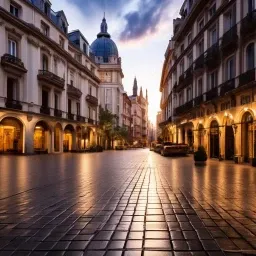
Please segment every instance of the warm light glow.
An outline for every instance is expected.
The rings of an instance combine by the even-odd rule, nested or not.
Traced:
[[[244,111],[248,111],[248,107],[246,107],[245,106]]]
[[[226,111],[224,115],[225,115],[226,118],[228,115],[228,113]]]
[[[35,129],[41,129],[41,126],[36,126]]]

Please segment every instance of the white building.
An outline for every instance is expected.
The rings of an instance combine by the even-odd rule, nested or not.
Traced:
[[[51,5],[48,0],[36,1],[14,0],[0,0],[0,54],[1,58],[0,73],[0,152],[16,152],[23,153],[46,152],[58,152],[82,149],[93,143],[97,143],[97,133],[96,126],[98,119],[98,98],[100,81],[97,64],[89,56],[89,44],[79,31],[68,35],[68,23],[63,11],[55,12],[51,10]],[[121,89],[121,72],[111,71],[111,75]],[[113,60],[113,67],[119,68],[118,60]],[[120,97],[116,94],[115,99],[120,103]]]
[[[105,17],[104,17],[101,24],[100,33],[98,33],[97,38],[91,45],[91,51],[94,56],[95,60],[99,67],[98,71],[101,81],[99,88],[100,90],[100,101],[101,107],[107,109],[118,117],[117,125],[122,126],[123,124],[123,97],[124,89],[122,83],[122,79],[124,76],[122,71],[121,60],[119,56],[117,47],[115,43],[108,32],[108,28],[107,23]]]

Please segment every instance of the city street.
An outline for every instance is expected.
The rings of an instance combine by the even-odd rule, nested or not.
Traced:
[[[73,153],[26,156],[0,156],[0,255],[105,255],[109,256],[128,255],[161,256],[169,255],[220,256],[225,254],[238,256],[245,252],[256,250],[256,170],[250,166],[236,165],[231,162],[208,160],[206,167],[195,167],[192,157],[163,157],[146,149],[121,151],[107,151],[102,153],[80,154]]]

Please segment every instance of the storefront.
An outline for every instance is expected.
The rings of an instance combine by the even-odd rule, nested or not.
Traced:
[[[10,152],[17,153],[22,153],[23,151],[23,125],[18,119],[11,117],[5,117],[0,123],[0,152],[7,152],[12,153]]]
[[[48,125],[43,121],[39,121],[36,125],[34,131],[34,151],[37,152],[46,152],[46,154],[49,150],[50,140],[50,131]]]
[[[210,157],[213,158],[219,158],[220,147],[219,134],[219,126],[217,121],[215,120],[211,122],[210,129]]]
[[[73,146],[73,141],[74,131],[75,133],[73,126],[71,125],[67,125],[64,130],[63,148],[63,151],[66,152],[71,151]]]

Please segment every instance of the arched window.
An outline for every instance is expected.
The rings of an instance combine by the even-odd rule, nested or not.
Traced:
[[[48,69],[48,57],[45,55],[43,55],[42,58],[42,69],[47,71]]]
[[[247,46],[246,51],[246,64],[247,70],[249,70],[254,69],[255,65],[255,44],[253,43],[251,43]]]

